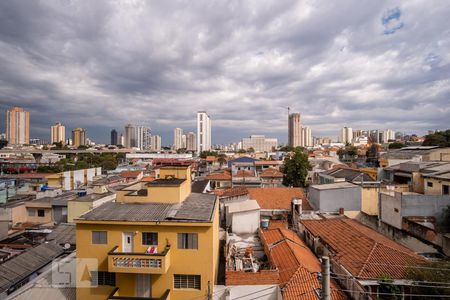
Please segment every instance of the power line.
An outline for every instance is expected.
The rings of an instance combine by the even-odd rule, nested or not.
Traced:
[[[344,289],[332,289],[336,291],[354,292],[361,293],[361,294],[378,295],[399,295],[413,297],[434,297],[438,296],[442,298],[450,298],[450,295],[442,295],[422,294],[414,294],[394,293],[387,293],[360,291],[356,290]]]

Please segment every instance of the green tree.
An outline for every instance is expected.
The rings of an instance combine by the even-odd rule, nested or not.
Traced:
[[[418,266],[412,266],[407,269],[406,274],[406,278],[417,282],[416,286],[413,285],[411,292],[411,294],[423,295],[436,295],[433,297],[413,297],[416,299],[447,299],[450,294],[450,289],[444,287],[439,289],[439,284],[436,284],[436,282],[441,282],[446,283],[450,282],[450,260],[442,260],[440,261],[433,261],[427,262],[422,265]],[[434,284],[430,283],[428,284],[425,282],[435,282]],[[444,297],[438,297],[440,296],[446,296]]]
[[[389,149],[399,149],[405,147],[405,144],[400,142],[392,142],[394,143],[390,143],[388,146]]]
[[[279,149],[279,151],[286,152],[292,152],[294,151],[294,147],[287,145],[284,146]]]
[[[202,151],[200,154],[200,158],[204,158],[203,159],[207,157],[208,156],[216,156],[216,157],[218,156],[218,152],[214,151]]]
[[[7,146],[8,142],[7,140],[1,139],[0,142],[0,149],[1,149]]]
[[[433,134],[426,135],[425,138],[424,142],[421,144],[424,146],[430,146],[449,147],[450,145],[450,129],[445,130],[447,131],[437,131]]]
[[[284,163],[283,169],[282,170],[284,175],[283,178],[283,184],[287,186],[302,187],[306,187],[306,180],[309,168],[311,168],[308,160],[308,156],[301,147],[296,147],[292,155],[286,157]]]
[[[387,299],[391,300],[402,299],[402,292],[399,286],[394,284],[392,279],[388,277],[385,277],[378,280],[379,288],[378,286],[380,295],[377,299]]]
[[[219,154],[218,157],[218,162],[221,164],[219,165],[224,165],[226,162],[226,155],[224,154]]]
[[[247,151],[243,149],[240,149],[236,152],[242,154],[244,153],[247,153]]]

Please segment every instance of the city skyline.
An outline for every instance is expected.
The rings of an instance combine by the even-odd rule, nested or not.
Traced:
[[[369,4],[352,1],[341,3],[266,2],[262,5],[219,3],[209,6],[200,4],[187,6],[182,3],[152,3],[136,1],[135,5],[100,2],[90,5],[74,1],[70,9],[67,2],[34,2],[26,5],[13,1],[5,1],[0,4],[0,57],[2,87],[0,91],[0,110],[20,105],[30,112],[31,138],[46,138],[50,124],[61,120],[69,130],[78,127],[85,128],[92,139],[106,144],[110,130],[138,120],[148,120],[153,131],[164,137],[163,144],[169,144],[170,133],[176,127],[195,132],[193,117],[198,110],[207,110],[214,120],[213,143],[235,142],[234,133],[238,128],[243,136],[262,134],[278,138],[280,142],[287,142],[285,106],[302,113],[302,123],[307,124],[316,136],[336,136],[343,126],[372,129],[381,127],[392,128],[402,132],[424,134],[430,129],[445,129],[450,115],[448,106],[449,90],[448,31],[442,29],[450,9],[446,4],[429,11],[427,2],[423,1],[394,4],[379,2]],[[70,27],[62,20],[71,20],[70,24],[83,24],[78,30]],[[234,25],[230,27],[219,20],[231,20]],[[171,35],[158,35],[154,28]],[[123,19],[133,20],[121,27]],[[359,12],[350,18],[347,11]],[[0,119],[1,131],[5,131],[4,122]],[[127,53],[133,53],[133,60],[127,59]],[[325,17],[330,23],[320,22]],[[178,15],[175,27],[173,20]]]

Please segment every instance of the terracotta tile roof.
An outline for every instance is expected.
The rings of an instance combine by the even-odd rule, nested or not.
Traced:
[[[144,176],[141,180],[141,182],[151,182],[155,180],[155,177],[153,176]]]
[[[237,187],[233,188],[219,189],[213,191],[217,196],[224,197],[234,197],[248,194],[248,192],[247,188],[243,187]]]
[[[313,210],[308,201],[302,189],[300,188],[276,187],[274,188],[248,188],[250,200],[251,199],[257,200],[259,205],[260,205],[261,209],[275,209],[290,210],[292,201],[293,198],[297,198],[302,199],[302,210]]]
[[[259,174],[260,177],[268,177],[272,178],[276,177],[277,178],[281,178],[283,177],[283,173],[273,168],[268,168]]]
[[[123,171],[119,174],[121,177],[128,178],[135,178],[139,176],[139,175],[143,172],[138,170],[136,171]]]
[[[423,259],[407,248],[399,244],[366,226],[354,220],[346,219],[328,219],[326,220],[304,220],[300,222],[316,237],[320,237],[322,241],[328,245],[334,253],[333,258],[350,272],[354,277],[363,277],[378,278],[384,276],[388,276],[395,279],[403,279],[408,265],[420,263]]]
[[[231,178],[232,178],[230,173],[226,171],[219,173],[214,173],[210,174],[207,176],[206,177],[207,180],[231,180]]]
[[[260,235],[266,254],[269,258],[269,261],[279,270],[280,276],[280,284],[282,291],[283,299],[294,300],[294,299],[317,300],[316,289],[320,288],[321,285],[317,277],[317,273],[321,271],[321,267],[317,258],[295,232],[287,229],[260,230]],[[335,300],[348,299],[342,292],[336,291],[339,287],[334,281],[331,281],[331,288],[335,290],[332,292],[331,299]]]
[[[211,162],[217,161],[219,159],[215,156],[207,156],[206,159],[206,161]]]
[[[240,170],[238,171],[234,174],[231,176],[236,177],[255,177],[255,176],[254,172],[244,170]]]
[[[269,225],[269,229],[279,229],[277,228],[283,229],[287,229],[288,227],[288,222],[285,220],[270,220]]]

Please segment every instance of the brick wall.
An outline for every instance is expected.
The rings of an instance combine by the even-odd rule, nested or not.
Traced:
[[[279,284],[279,274],[278,270],[262,270],[255,273],[251,272],[233,271],[226,271],[225,276],[225,285],[260,285]]]

